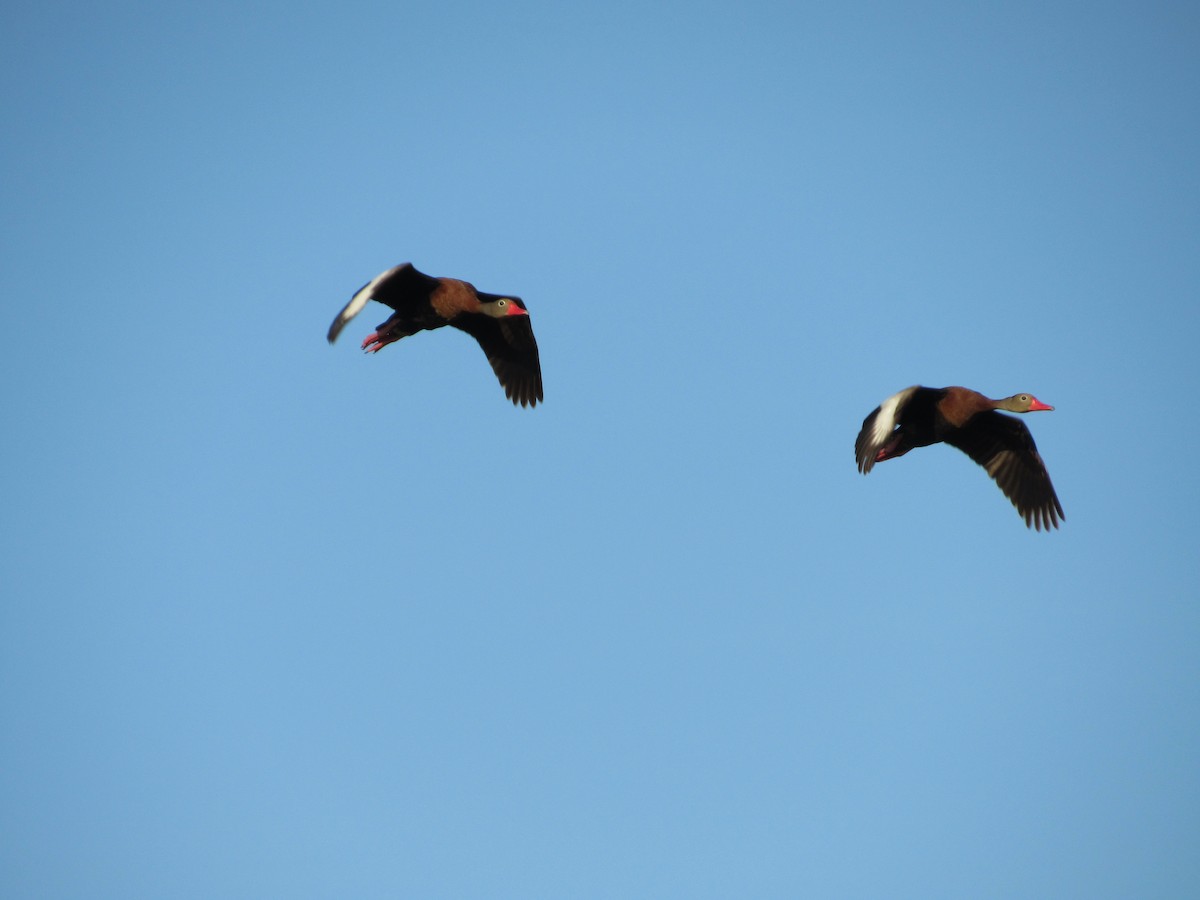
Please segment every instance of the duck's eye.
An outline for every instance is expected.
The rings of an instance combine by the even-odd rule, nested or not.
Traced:
[[[507,304],[508,301],[504,299],[500,299],[497,304],[500,309],[504,308]]]

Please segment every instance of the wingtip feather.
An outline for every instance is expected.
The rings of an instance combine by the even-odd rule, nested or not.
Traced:
[[[342,330],[364,307],[371,298],[370,293],[376,281],[372,281],[357,292],[333,320],[327,334],[328,343],[333,344]]]

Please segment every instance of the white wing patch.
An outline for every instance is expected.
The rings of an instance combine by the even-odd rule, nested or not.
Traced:
[[[331,324],[327,337],[330,344],[335,341],[343,328],[361,311],[372,298],[374,291],[380,283],[403,266],[396,266],[378,275],[356,292]]]
[[[888,440],[896,426],[899,413],[918,386],[912,386],[891,396],[881,403],[879,411],[875,418],[871,438],[872,444],[876,447],[882,447]]]

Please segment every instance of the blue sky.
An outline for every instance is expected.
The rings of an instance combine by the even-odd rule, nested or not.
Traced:
[[[5,440],[0,535],[0,894],[45,897],[939,897],[1177,897],[1200,891],[1199,483],[1182,456],[1197,440],[1200,15],[1188,4],[358,4],[332,4],[26,4],[0,13],[3,112],[0,201],[8,341],[0,367]],[[997,397],[1028,390],[1057,409],[1027,417],[1067,514],[1061,532],[1031,533],[985,474],[958,451],[935,446],[858,475],[852,445],[862,420],[885,396],[914,383],[966,385]],[[532,411],[511,407],[470,338],[448,331],[419,335],[365,358],[355,346],[387,313],[370,307],[330,349],[327,324],[359,285],[400,261],[526,300],[541,348],[547,402]]]

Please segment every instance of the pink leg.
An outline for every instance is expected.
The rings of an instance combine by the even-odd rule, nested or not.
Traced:
[[[876,463],[886,460],[902,456],[912,449],[911,447],[900,448],[902,434],[898,433],[892,437],[886,445],[879,450],[875,458]]]
[[[377,352],[385,346],[399,339],[399,337],[392,337],[382,332],[374,332],[366,337],[362,344],[362,348],[367,352],[373,353]]]

